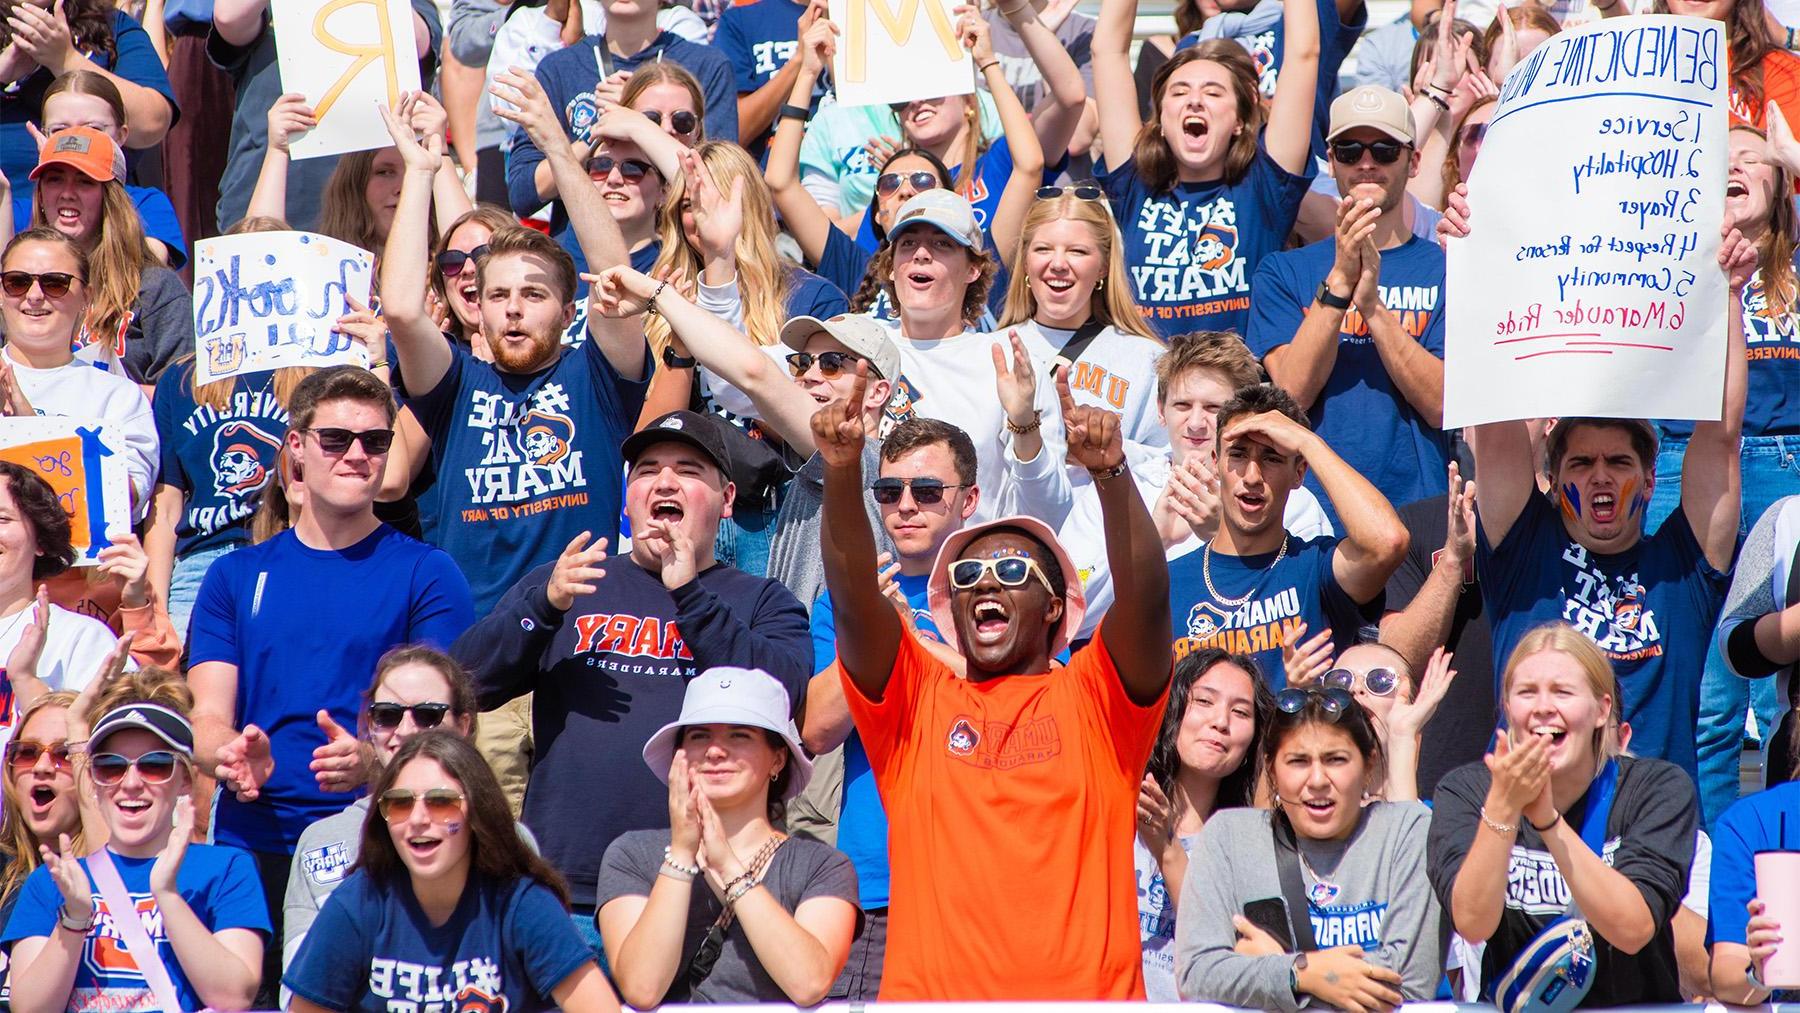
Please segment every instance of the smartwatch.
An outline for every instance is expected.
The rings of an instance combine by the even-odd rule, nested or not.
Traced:
[[[1315,296],[1315,300],[1322,305],[1333,309],[1342,310],[1350,308],[1352,304],[1352,298],[1347,296],[1338,296],[1330,290],[1328,280],[1321,282]]]

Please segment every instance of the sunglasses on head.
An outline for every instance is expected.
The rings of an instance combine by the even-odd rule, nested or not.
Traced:
[[[1336,162],[1346,165],[1354,165],[1360,162],[1365,151],[1371,153],[1378,164],[1389,165],[1396,162],[1408,146],[1393,140],[1367,141],[1334,141],[1330,143],[1331,156]]]
[[[1327,721],[1337,723],[1356,707],[1353,697],[1342,688],[1310,689],[1292,687],[1281,690],[1275,697],[1278,717],[1291,722],[1306,710],[1309,704],[1316,700],[1320,711]]]
[[[96,784],[110,786],[119,784],[134,765],[142,780],[150,784],[161,784],[171,780],[179,761],[177,754],[167,750],[157,750],[145,753],[134,759],[115,753],[103,753],[92,756],[89,762],[90,772]]]
[[[615,159],[609,155],[601,155],[590,160],[587,167],[590,178],[597,181],[607,179],[616,166],[622,179],[630,183],[640,183],[647,175],[654,174],[660,179],[662,174],[651,163],[637,159]]]
[[[991,572],[998,583],[1006,587],[1019,587],[1024,585],[1030,577],[1035,576],[1048,591],[1054,589],[1038,564],[1030,558],[1019,556],[1005,556],[991,559],[962,559],[951,564],[949,574],[952,587],[958,590],[966,590],[978,584],[986,574]]]
[[[1042,186],[1036,190],[1035,195],[1037,200],[1053,200],[1067,194],[1084,201],[1098,201],[1104,198],[1104,193],[1099,186],[1092,184],[1078,184],[1069,186],[1048,185]]]
[[[441,273],[447,276],[453,276],[461,273],[468,262],[475,261],[488,254],[490,248],[488,244],[482,244],[468,251],[446,250],[437,256],[436,264]]]
[[[915,192],[922,192],[939,188],[940,184],[937,175],[931,171],[920,170],[907,173],[890,172],[881,174],[877,179],[876,188],[878,194],[887,195],[896,192],[903,183],[909,183]]]
[[[963,484],[947,484],[936,478],[917,478],[905,479],[894,477],[884,477],[874,481],[871,486],[871,495],[879,505],[896,505],[903,497],[904,492],[909,488],[916,503],[923,505],[934,505],[943,501],[947,490],[961,488]]]
[[[428,789],[421,794],[408,789],[393,788],[383,793],[378,800],[385,820],[391,823],[403,821],[411,817],[418,802],[423,801],[429,818],[439,822],[461,815],[464,796],[461,792],[445,787]]]
[[[42,756],[49,754],[53,769],[66,772],[72,768],[71,751],[66,743],[48,744],[25,740],[14,739],[6,744],[5,757],[8,769],[16,773],[27,771],[35,767]]]
[[[390,702],[376,702],[368,705],[368,715],[371,726],[378,729],[391,730],[399,727],[407,713],[411,713],[416,727],[422,730],[439,727],[450,710],[450,705],[442,703],[424,703],[408,705]]]
[[[699,121],[697,117],[693,112],[686,110],[679,110],[672,113],[670,120],[670,124],[675,133],[684,136],[691,136],[697,128]],[[653,123],[661,126],[663,122],[662,113],[658,110],[642,110],[643,115]]]
[[[48,272],[35,274],[23,271],[7,271],[0,274],[0,288],[7,296],[18,298],[27,295],[35,282],[46,297],[54,299],[66,296],[75,282],[83,280],[79,276],[64,272]]]
[[[866,360],[852,353],[834,350],[818,353],[792,352],[786,358],[791,374],[797,378],[803,377],[816,363],[823,378],[832,379],[844,373],[854,372],[857,363]],[[871,364],[868,374],[871,379],[880,379],[880,373]]]
[[[386,454],[391,447],[394,436],[392,429],[381,429],[358,432],[340,428],[325,427],[304,430],[315,435],[324,453],[335,455],[347,453],[353,442],[360,442],[365,452],[372,455]]]
[[[1394,670],[1387,668],[1374,668],[1360,676],[1349,669],[1335,668],[1326,673],[1321,680],[1325,687],[1352,693],[1359,680],[1371,695],[1384,697],[1393,694],[1401,680],[1401,676]]]

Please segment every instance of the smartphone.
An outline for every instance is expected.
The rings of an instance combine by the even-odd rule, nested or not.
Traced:
[[[1272,936],[1282,947],[1285,952],[1294,952],[1295,948],[1291,927],[1285,902],[1280,898],[1265,898],[1246,903],[1241,911],[1247,920]]]

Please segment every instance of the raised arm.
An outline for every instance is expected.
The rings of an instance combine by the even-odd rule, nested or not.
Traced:
[[[246,210],[246,217],[267,217],[279,220],[286,219],[286,190],[290,159],[289,146],[293,137],[317,126],[317,121],[303,94],[290,92],[280,97],[267,114],[268,143],[258,177]]]
[[[774,75],[759,88],[752,92],[740,92],[737,98],[738,136],[743,142],[758,137],[774,123],[780,106],[789,100],[793,90],[793,85],[803,67],[803,48],[798,48]],[[815,21],[828,15],[826,4],[820,0],[811,0],[798,21],[796,39],[804,39],[808,30]],[[808,108],[810,103],[800,103],[800,108]]]
[[[976,7],[965,5],[956,8],[958,37],[969,52],[994,101],[1012,157],[1012,169],[995,211],[990,230],[995,245],[1010,268],[1025,214],[1035,198],[1035,191],[1043,182],[1045,154],[1030,116],[1007,81],[993,50],[989,26]],[[977,171],[974,165],[964,165],[960,171],[965,175]]]
[[[202,921],[177,888],[176,878],[192,834],[195,816],[192,797],[177,801],[173,829],[165,846],[150,870],[150,885],[168,943],[194,991],[209,1008],[238,1009],[252,1005],[260,979],[264,942],[259,932],[246,928],[225,928],[216,932]]]
[[[837,617],[839,662],[864,695],[877,701],[883,696],[904,631],[898,615],[881,591],[877,575],[877,548],[864,505],[862,457],[866,434],[862,411],[868,383],[866,364],[859,362],[851,396],[819,409],[811,422],[815,445],[824,462],[824,491],[822,507],[821,551],[827,585]]]
[[[783,118],[778,121],[769,146],[765,177],[778,212],[809,262],[816,264],[822,256],[833,225],[831,219],[800,182],[800,152],[806,129],[804,120]],[[804,108],[809,102],[818,79],[835,54],[839,28],[826,17],[815,20],[800,37],[800,68],[788,96],[787,102]]]
[[[1264,147],[1274,161],[1289,173],[1303,176],[1309,167],[1321,49],[1321,29],[1315,0],[1283,0],[1283,57],[1263,139]],[[1342,0],[1354,11],[1360,0]]]
[[[453,223],[472,208],[473,204],[456,171],[454,158],[443,158],[434,177],[432,191],[435,224],[440,232],[447,232]],[[410,123],[416,134],[425,138],[436,136],[446,138],[447,145],[449,116],[442,104],[428,91],[420,91],[414,103]]]
[[[1139,114],[1139,97],[1129,51],[1138,7],[1137,0],[1102,0],[1091,46],[1094,89],[1099,119],[1101,145],[1107,169],[1114,170],[1131,158],[1136,136],[1142,124]]]
[[[1068,150],[1086,109],[1087,89],[1076,63],[1056,36],[1053,28],[1042,21],[1034,4],[1026,2],[1011,8],[1002,5],[1000,10],[1018,35],[1039,71],[1047,91],[1037,108],[1030,112],[1037,136],[1047,164],[1055,164]]]
[[[1172,671],[1170,612],[1168,608],[1169,578],[1163,542],[1125,462],[1119,415],[1091,406],[1077,406],[1070,393],[1066,370],[1056,374],[1069,458],[1089,471],[1100,501],[1108,563],[1116,584],[1114,605],[1108,610],[1097,634],[1104,642],[1128,696],[1138,705],[1151,705],[1167,691]]]
[[[1748,359],[1743,328],[1742,297],[1757,264],[1755,248],[1735,229],[1728,231],[1722,241],[1718,260],[1730,279],[1727,302],[1727,347],[1721,420],[1696,422],[1683,461],[1680,492],[1682,508],[1709,563],[1719,571],[1728,571],[1735,554],[1742,507],[1740,445],[1748,384]]]
[[[1475,550],[1475,483],[1461,481],[1459,466],[1453,461],[1448,466],[1448,514],[1447,535],[1442,551],[1433,554],[1430,570],[1411,600],[1402,610],[1387,612],[1380,621],[1380,641],[1403,655],[1414,671],[1419,671],[1433,652],[1448,641],[1463,586],[1465,569]]]
[[[398,111],[382,107],[381,112],[406,168],[400,196],[381,263],[381,287],[385,319],[399,358],[405,394],[418,397],[435,389],[455,360],[452,348],[424,307],[428,287],[429,227],[433,182],[443,161],[444,141],[442,135],[428,135],[422,144],[414,138],[410,123],[415,100],[409,95],[403,97]]]
[[[271,0],[215,0],[213,7],[212,28],[224,41],[234,47],[246,47],[256,40],[264,28],[264,18]]]

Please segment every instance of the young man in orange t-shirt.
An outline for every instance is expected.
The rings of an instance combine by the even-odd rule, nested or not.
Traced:
[[[1076,571],[1047,526],[1030,517],[1012,517],[962,530],[944,542],[931,577],[929,599],[939,633],[965,660],[966,679],[923,648],[877,585],[876,546],[864,511],[860,395],[822,408],[813,420],[814,439],[825,464],[822,546],[827,583],[838,618],[838,667],[890,818],[891,904],[881,1000],[1140,999],[1144,996],[1132,856],[1137,791],[1162,714],[1171,672],[1167,571],[1160,536],[1126,469],[1117,415],[1073,404],[1065,382],[1058,380],[1071,460],[1088,469],[1098,491],[1117,598],[1092,641],[1060,669],[1050,665],[1079,624],[1085,603]]]

